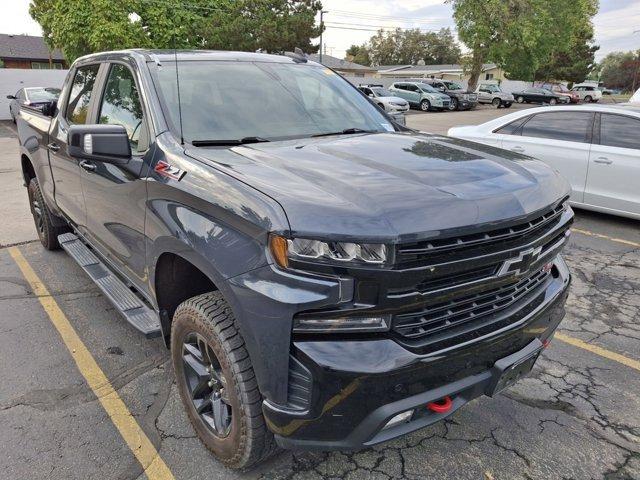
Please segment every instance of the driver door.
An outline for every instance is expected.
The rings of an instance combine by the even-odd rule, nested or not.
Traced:
[[[86,208],[87,236],[90,242],[110,265],[133,282],[136,288],[146,291],[144,224],[146,201],[146,182],[141,178],[146,175],[150,152],[149,131],[136,77],[133,70],[123,63],[112,63],[107,66],[98,88],[97,104],[92,124],[117,124],[125,127],[129,136],[132,158],[127,164],[118,165],[96,161],[82,161],[80,173]]]

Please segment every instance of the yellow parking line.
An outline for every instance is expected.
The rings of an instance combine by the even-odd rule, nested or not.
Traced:
[[[640,372],[640,361],[635,360],[592,344],[587,343],[583,341],[558,332],[554,335],[554,338],[571,345],[588,351],[595,354],[614,361],[636,370]]]
[[[640,248],[640,243],[618,238],[612,237],[602,234],[591,232],[587,230],[578,229],[576,228],[572,228],[571,231],[577,233],[598,238],[605,239],[617,243],[628,245],[633,247]]]
[[[69,321],[56,302],[17,247],[10,247],[8,251],[22,272],[48,316],[51,322],[57,330],[81,373],[109,416],[111,420],[143,468],[148,480],[165,480],[174,479],[173,475],[151,442],[132,415],[110,382],[78,335]]]

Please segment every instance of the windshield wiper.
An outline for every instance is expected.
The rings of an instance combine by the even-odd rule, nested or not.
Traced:
[[[232,139],[210,140],[194,140],[190,143],[197,147],[212,146],[231,146],[248,144],[257,143],[269,142],[270,140],[261,137],[255,136],[249,136],[239,139]]]
[[[362,133],[379,133],[378,131],[374,130],[366,130],[358,128],[347,128],[343,130],[336,132],[330,132],[311,135],[311,137],[319,137],[335,135],[351,134]]]

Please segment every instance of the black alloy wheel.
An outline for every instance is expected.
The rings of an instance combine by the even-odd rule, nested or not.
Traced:
[[[219,361],[203,336],[198,333],[192,332],[187,335],[183,344],[182,357],[187,386],[193,406],[205,425],[209,428],[214,435],[220,438],[224,438],[228,436],[231,430],[233,416],[233,412],[227,391],[227,381],[224,375]]]

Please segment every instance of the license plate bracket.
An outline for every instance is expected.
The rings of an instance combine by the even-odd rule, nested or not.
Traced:
[[[523,349],[509,356],[497,361],[492,369],[492,381],[487,391],[487,395],[492,397],[514,384],[520,379],[529,373],[533,367],[544,347],[540,339],[536,339]]]

